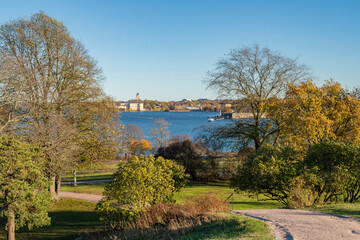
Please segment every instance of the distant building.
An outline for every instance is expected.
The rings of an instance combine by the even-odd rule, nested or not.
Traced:
[[[144,111],[144,104],[141,102],[128,102],[128,106],[129,110],[134,111]]]
[[[144,104],[142,100],[140,98],[140,94],[138,93],[136,94],[136,98],[135,100],[131,100],[127,102],[127,108],[131,111],[144,111]]]
[[[191,111],[198,111],[202,109],[200,107],[192,106],[185,106],[185,108]]]
[[[221,103],[221,108],[231,108],[232,106],[232,104],[228,103]]]
[[[118,102],[117,104],[117,108],[121,111],[127,111],[125,110],[134,111],[145,111],[144,106],[144,104],[142,100],[140,100],[140,95],[138,92],[136,95],[136,99],[133,99],[126,102]]]
[[[122,111],[126,111],[128,107],[128,104],[126,103],[120,103],[120,105],[118,107],[119,110]]]

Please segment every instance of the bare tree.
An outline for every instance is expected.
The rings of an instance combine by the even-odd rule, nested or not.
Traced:
[[[122,142],[122,146],[120,151],[125,154],[125,158],[127,158],[128,155],[131,155],[131,151],[130,149],[131,143],[135,141],[139,141],[145,137],[145,135],[143,131],[142,132],[142,128],[136,125],[130,124],[126,124],[123,130],[121,142]]]
[[[265,116],[268,100],[273,97],[282,95],[288,83],[293,84],[308,76],[308,67],[304,65],[299,65],[296,59],[289,58],[267,48],[262,48],[255,44],[254,46],[233,50],[223,59],[216,64],[217,66],[214,70],[208,73],[208,78],[203,82],[207,85],[207,89],[215,89],[220,97],[224,97],[234,99],[241,99],[249,105],[253,118],[251,122],[238,122],[236,125],[229,128],[217,129],[216,136],[223,137],[247,138],[249,143],[253,142],[256,149],[273,134],[276,129],[268,126],[269,124],[263,124],[260,119]]]
[[[155,119],[153,123],[154,127],[149,131],[151,138],[152,136],[152,141],[154,144],[155,148],[162,148],[166,146],[169,140],[170,134],[169,136],[170,132],[168,129],[168,128],[170,124],[169,122],[162,118],[157,118],[159,119]]]

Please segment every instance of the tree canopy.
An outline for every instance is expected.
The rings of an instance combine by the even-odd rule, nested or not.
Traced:
[[[272,99],[272,103],[268,105],[268,113],[267,117],[272,120],[277,127],[279,131],[277,131],[279,143],[290,145],[298,149],[306,150],[308,146],[322,141],[325,139],[332,139],[342,141],[352,141],[356,143],[360,143],[360,102],[353,93],[346,90],[338,83],[334,81],[327,81],[323,86],[317,87],[312,80],[306,80],[297,85],[290,84],[285,97],[281,99],[276,98]]]

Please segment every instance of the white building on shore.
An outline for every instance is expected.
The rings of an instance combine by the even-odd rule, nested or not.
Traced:
[[[124,111],[128,110],[131,111],[144,111],[144,105],[143,101],[140,99],[140,95],[138,92],[136,95],[136,99],[128,101],[129,102],[120,103],[118,107],[119,110]]]

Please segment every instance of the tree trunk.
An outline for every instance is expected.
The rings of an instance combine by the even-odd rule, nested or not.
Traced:
[[[51,176],[51,180],[50,193],[52,197],[52,198],[56,200],[57,199],[56,192],[56,180],[54,175],[52,178]]]
[[[59,195],[61,187],[61,177],[60,175],[56,177],[55,185],[56,199],[60,198],[59,197]]]
[[[11,210],[9,210],[9,214],[7,220],[7,240],[15,240],[15,215],[13,211]]]
[[[77,174],[76,176],[77,173],[76,168],[73,172],[73,186],[76,187],[77,187]]]
[[[260,136],[260,119],[259,115],[260,114],[256,115],[255,120],[255,132],[253,137],[254,137],[255,150],[257,150],[261,147]]]

